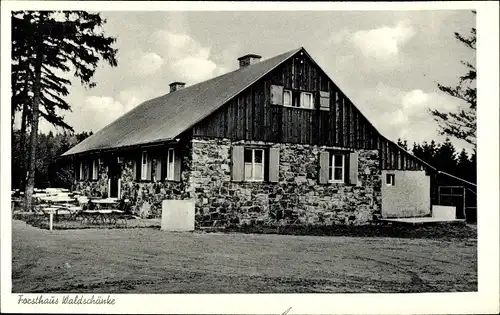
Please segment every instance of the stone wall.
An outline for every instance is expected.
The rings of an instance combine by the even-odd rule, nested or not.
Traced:
[[[130,199],[133,213],[156,217],[161,216],[161,205],[163,199],[195,199],[197,224],[201,226],[218,226],[232,224],[281,224],[288,223],[311,224],[365,224],[381,213],[381,174],[377,150],[359,150],[358,177],[360,183],[356,186],[345,184],[318,184],[319,154],[324,149],[317,146],[294,144],[263,144],[280,148],[279,182],[275,183],[267,182],[232,182],[231,177],[231,150],[234,143],[228,139],[193,138],[184,140],[179,144],[183,156],[182,163],[181,182],[165,181],[161,182],[143,181],[137,182],[134,177],[133,162],[129,155],[122,155],[121,192],[122,199]],[[100,180],[81,182],[76,187],[89,195],[107,192],[107,168],[101,160]],[[152,159],[152,178],[156,168],[156,159]]]
[[[365,224],[372,220],[374,215],[380,215],[381,207],[381,179],[378,154],[378,150],[360,150],[358,164],[360,185],[356,186],[344,184],[318,184],[319,154],[323,150],[317,146],[290,144],[275,144],[271,146],[280,148],[279,183],[263,182],[231,182],[231,155],[232,141],[227,139],[210,139],[194,138],[192,142],[192,170],[190,180],[190,189],[196,198],[196,221],[202,226],[212,226],[232,224],[278,224],[294,222],[301,224]]]
[[[148,217],[161,217],[162,200],[167,199],[189,199],[192,195],[188,192],[187,185],[191,172],[191,142],[185,139],[179,143],[179,152],[182,156],[181,181],[136,181],[134,174],[134,155],[129,152],[119,155],[122,161],[121,168],[120,195],[121,199],[128,199],[132,207],[132,212],[137,215]],[[100,173],[101,179],[98,181],[81,181],[76,184],[76,189],[81,191],[88,196],[107,196],[108,186],[108,177],[107,168],[101,160],[102,171]],[[158,177],[155,173],[157,160],[153,155],[152,162],[152,178]]]
[[[98,180],[84,180],[75,182],[75,190],[82,192],[85,196],[96,196],[106,198],[108,193],[108,171],[107,166],[104,159],[100,159],[99,165]],[[91,165],[89,172],[91,177],[92,170]],[[79,172],[79,169],[75,170]]]

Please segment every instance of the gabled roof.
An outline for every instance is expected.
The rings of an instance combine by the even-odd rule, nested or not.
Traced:
[[[293,50],[214,78],[144,102],[94,134],[81,142],[62,155],[66,156],[91,151],[119,148],[171,140],[190,128],[222,106],[239,93],[301,50],[303,47]]]

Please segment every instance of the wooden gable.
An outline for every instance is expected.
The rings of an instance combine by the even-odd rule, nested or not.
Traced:
[[[354,149],[376,149],[380,151],[382,169],[402,168],[407,169],[424,169],[424,164],[382,136],[351,101],[313,60],[306,51],[302,49],[268,73],[262,78],[238,94],[225,105],[193,127],[193,136],[223,137],[238,140],[250,140],[280,143],[296,143],[342,147]],[[283,93],[288,90],[295,94],[312,93],[314,108],[300,108],[283,105]],[[406,161],[411,159],[413,163]]]

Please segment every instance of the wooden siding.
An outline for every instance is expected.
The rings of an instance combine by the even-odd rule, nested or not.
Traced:
[[[366,118],[339,88],[327,77],[325,73],[310,60],[305,53],[300,52],[235,97],[218,110],[193,127],[193,135],[200,136],[232,138],[238,140],[251,140],[273,142],[310,144],[363,149],[380,149],[380,165],[382,169],[395,169],[418,170],[425,169],[423,163],[378,133]],[[315,109],[308,109],[271,105],[271,85],[280,85],[287,89],[312,92],[314,96]],[[320,110],[319,91],[330,92],[329,110]]]

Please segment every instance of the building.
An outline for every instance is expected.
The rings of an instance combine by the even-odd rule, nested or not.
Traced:
[[[423,216],[431,213],[431,185],[434,168],[402,149],[379,133],[374,127],[302,47],[262,61],[261,56],[250,54],[239,58],[239,70],[187,87],[181,82],[170,83],[170,93],[144,102],[63,154],[75,162],[77,188],[89,194],[130,199],[137,211],[146,201],[157,216],[161,211],[161,201],[165,199],[195,199],[196,222],[201,226],[253,223],[257,224],[287,222],[322,224],[366,224],[377,218]]]

